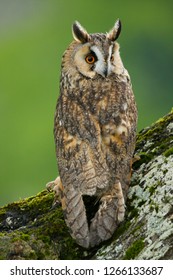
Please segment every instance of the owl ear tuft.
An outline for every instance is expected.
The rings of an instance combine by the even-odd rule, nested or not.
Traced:
[[[121,31],[121,21],[118,19],[115,23],[114,27],[107,33],[107,38],[111,40],[111,41],[115,41],[119,36]]]
[[[75,40],[81,43],[85,43],[89,41],[90,40],[90,36],[86,30],[81,26],[79,22],[75,21],[75,22],[72,27],[72,33]]]

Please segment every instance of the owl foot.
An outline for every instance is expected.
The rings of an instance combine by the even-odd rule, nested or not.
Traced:
[[[54,206],[58,204],[60,204],[61,198],[60,200],[61,188],[61,181],[59,175],[55,180],[50,182],[46,184],[46,187],[49,192],[53,190],[55,194],[53,204],[52,206]]]

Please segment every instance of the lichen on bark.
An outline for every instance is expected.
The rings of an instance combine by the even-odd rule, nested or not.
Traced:
[[[102,244],[97,248],[86,250],[77,245],[70,236],[62,214],[61,205],[52,209],[53,193],[49,193],[45,190],[35,196],[5,206],[0,208],[0,259],[173,259],[173,147],[173,110],[172,112],[138,134],[135,154],[140,156],[140,160],[136,161],[133,166],[133,173],[126,206],[126,214],[125,219],[116,231],[112,238]]]

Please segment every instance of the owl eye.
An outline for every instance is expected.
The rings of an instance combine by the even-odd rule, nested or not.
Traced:
[[[96,56],[95,55],[90,53],[91,54],[89,54],[85,57],[85,61],[89,64],[93,64],[96,60]]]

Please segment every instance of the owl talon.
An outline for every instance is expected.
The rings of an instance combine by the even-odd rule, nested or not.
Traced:
[[[55,197],[53,202],[52,205],[51,210],[52,208],[52,210],[61,205],[60,198],[59,197],[57,198]]]
[[[46,185],[46,188],[48,192],[50,192],[54,189],[53,188],[55,185],[54,181],[50,181],[52,182],[48,182]]]
[[[60,204],[60,190],[61,192],[60,184],[61,180],[60,182],[60,177],[57,177],[54,181],[48,182],[46,185],[46,187],[49,192],[54,191],[55,195],[54,197],[54,201],[52,205],[53,208],[59,204]]]

